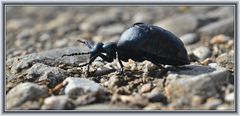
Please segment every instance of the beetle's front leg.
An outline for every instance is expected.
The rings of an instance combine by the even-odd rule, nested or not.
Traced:
[[[117,58],[119,63],[121,67],[121,69],[118,74],[119,75],[123,75],[124,77],[124,66],[120,58],[119,57],[119,53],[117,51],[116,55],[117,53]]]
[[[107,55],[101,54],[98,56],[100,57],[105,61],[109,62],[113,62],[113,59],[109,57],[105,56]]]
[[[121,67],[121,71],[117,74],[120,75],[124,75],[124,66],[119,58],[118,57],[118,61]]]
[[[90,74],[89,72],[90,66],[92,63],[98,56],[96,56],[98,55],[94,56],[89,60],[87,68],[87,76],[91,75]]]

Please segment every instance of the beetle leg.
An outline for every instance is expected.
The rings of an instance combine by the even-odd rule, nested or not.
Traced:
[[[87,70],[87,75],[88,77],[90,73],[89,72],[90,66],[93,61],[99,56],[97,55],[95,56],[94,56],[89,60]]]
[[[98,56],[100,57],[105,61],[109,62],[113,62],[113,59],[109,57],[105,56],[107,55],[101,54]]]
[[[121,67],[121,71],[117,74],[120,75],[124,75],[124,66],[122,62],[119,57],[118,52],[116,52],[118,61]]]
[[[123,65],[121,60],[118,58],[118,61],[121,67],[121,71],[120,71],[119,75],[124,75],[124,65]]]

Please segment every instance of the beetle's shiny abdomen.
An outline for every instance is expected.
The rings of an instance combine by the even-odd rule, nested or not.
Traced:
[[[119,54],[123,57],[125,61],[130,58],[136,61],[148,60],[149,58],[156,61],[157,63],[161,64],[176,65],[180,65],[189,64],[189,61],[187,52],[184,46],[184,45],[180,39],[170,32],[160,27],[144,24],[138,24],[133,26],[127,30],[122,34],[120,39],[118,42],[117,47]]]

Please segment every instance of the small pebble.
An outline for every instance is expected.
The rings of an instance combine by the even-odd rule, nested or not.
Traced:
[[[49,39],[50,39],[50,35],[47,33],[43,33],[40,37],[39,39],[41,42],[46,41]]]
[[[102,90],[100,85],[99,84],[94,82],[94,81],[82,78],[74,77],[69,77],[67,78],[63,81],[63,85],[65,85],[64,92],[66,94],[72,96],[79,96],[85,94],[89,92],[98,93],[96,92],[101,92],[101,90]]]
[[[234,102],[234,93],[231,93],[225,96],[225,100],[229,102]]]
[[[207,58],[200,63],[203,65],[208,65],[208,64],[213,62],[213,59],[209,58]]]
[[[62,47],[67,44],[67,40],[65,39],[59,39],[61,40],[57,40],[54,44],[54,46],[58,47]]]
[[[44,103],[41,109],[46,110],[50,110],[48,109],[55,110],[65,110],[74,109],[75,106],[73,102],[71,102],[73,101],[69,99],[68,96],[62,95],[58,96],[53,96],[49,97],[44,100]]]
[[[219,44],[226,43],[229,39],[230,41],[230,37],[226,36],[222,34],[219,35],[215,36],[210,40],[211,45],[212,44]]]
[[[146,83],[148,84],[144,84],[140,89],[140,93],[144,93],[149,92],[152,88],[152,84],[150,83]]]
[[[195,33],[190,33],[186,34],[180,37],[180,38],[185,45],[189,45],[194,43],[198,41],[199,39]]]
[[[124,84],[124,82],[123,78],[115,75],[111,76],[109,80],[107,82],[106,81],[104,85],[110,87],[108,88],[113,88],[116,87],[114,86],[119,87]]]
[[[203,60],[209,57],[210,57],[211,53],[210,49],[207,47],[201,46],[203,47],[199,47],[195,49],[194,48],[193,54],[196,56],[201,60]]]
[[[235,63],[234,58],[234,53],[224,53],[220,55],[216,58],[216,60],[217,64],[221,66],[229,69],[233,69],[234,67],[234,61]]]
[[[213,98],[208,98],[205,104],[204,105],[205,108],[208,109],[215,109],[223,102],[219,99]]]

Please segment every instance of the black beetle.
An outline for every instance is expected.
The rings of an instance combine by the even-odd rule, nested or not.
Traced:
[[[190,63],[187,52],[181,40],[172,33],[160,27],[143,23],[136,23],[121,34],[121,38],[116,42],[112,42],[104,44],[102,43],[98,43],[95,45],[90,44],[88,41],[79,41],[90,47],[91,51],[87,53],[81,53],[65,54],[62,56],[70,56],[77,55],[90,54],[90,58],[89,62],[79,66],[81,67],[88,65],[87,74],[89,74],[89,67],[94,60],[99,56],[104,60],[108,62],[113,62],[113,60],[117,58],[119,63],[121,67],[121,72],[123,75],[123,65],[121,61],[127,62],[130,58],[135,61],[140,62],[147,60],[151,62],[161,68],[162,68],[161,64],[165,65],[169,65],[178,66],[188,64]],[[105,53],[106,55],[102,54]]]

